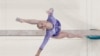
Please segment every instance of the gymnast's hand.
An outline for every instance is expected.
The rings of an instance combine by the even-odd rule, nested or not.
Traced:
[[[16,20],[17,21],[21,23],[25,22],[23,21],[25,20],[17,17]]]
[[[38,56],[40,55],[36,55],[34,56]]]

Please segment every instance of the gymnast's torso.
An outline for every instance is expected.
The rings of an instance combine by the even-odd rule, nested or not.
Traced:
[[[44,48],[50,38],[50,37],[54,37],[58,35],[61,29],[61,25],[59,21],[55,18],[54,18],[53,14],[49,14],[51,15],[48,15],[47,21],[51,23],[53,27],[51,28],[53,29],[46,29],[46,32],[45,37],[40,47],[41,50]]]
[[[45,31],[50,32],[54,35],[51,36],[53,36],[58,33],[59,33],[59,32],[61,29],[61,22],[60,24],[59,20],[56,19],[53,15],[54,14],[50,14],[49,16],[48,14],[48,19],[46,20],[52,24],[52,29],[48,30]]]

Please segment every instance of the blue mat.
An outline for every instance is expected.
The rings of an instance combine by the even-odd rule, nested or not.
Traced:
[[[87,38],[95,40],[98,39],[100,39],[100,35],[89,35],[91,36],[87,36]]]

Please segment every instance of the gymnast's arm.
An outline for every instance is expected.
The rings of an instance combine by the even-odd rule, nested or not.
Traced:
[[[36,54],[36,56],[39,56],[41,52],[45,46],[52,35],[50,32],[46,32],[45,38],[44,39],[39,49]]]

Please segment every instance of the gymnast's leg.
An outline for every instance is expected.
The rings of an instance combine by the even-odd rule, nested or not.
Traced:
[[[60,31],[58,35],[53,37],[53,38],[60,39],[67,37],[68,38],[73,38],[77,37],[78,38],[82,38],[83,36],[82,35],[74,34],[62,31],[61,32]]]
[[[46,22],[46,20],[40,20],[32,19],[28,19],[16,18],[16,21],[23,23],[35,24],[41,23],[42,22]]]

